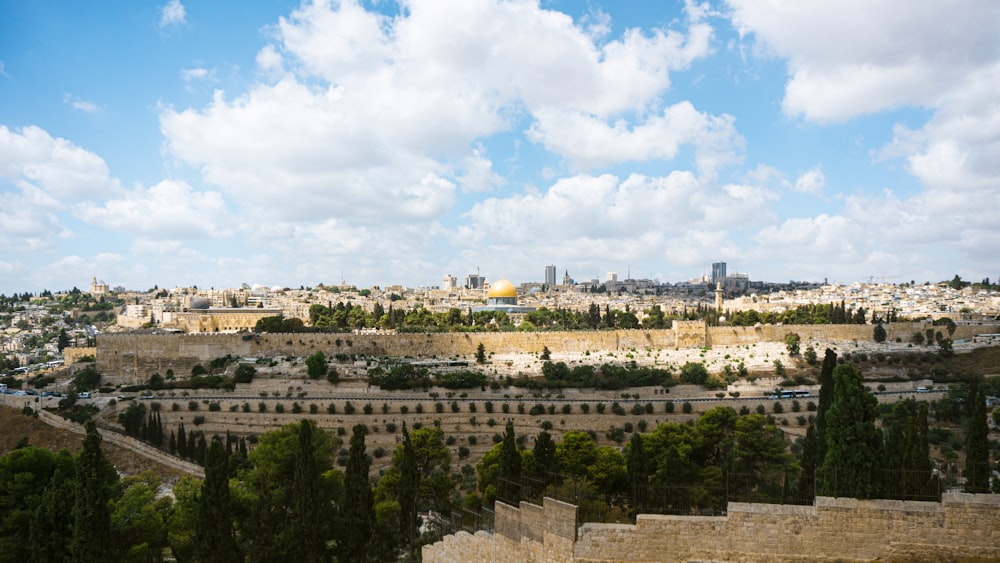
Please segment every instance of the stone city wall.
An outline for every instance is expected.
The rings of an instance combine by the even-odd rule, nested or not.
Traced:
[[[96,358],[97,352],[97,347],[68,347],[63,349],[64,363],[65,366],[69,366],[79,362],[83,357],[88,356],[91,358]]]
[[[343,353],[352,355],[430,358],[473,357],[479,344],[483,344],[486,352],[499,354],[540,353],[546,346],[553,354],[595,351],[614,351],[701,347],[707,345],[742,345],[768,341],[782,342],[787,333],[796,332],[805,342],[872,341],[872,325],[765,325],[757,327],[706,327],[701,321],[678,321],[673,329],[598,331],[447,333],[357,334],[333,333],[256,334],[103,334],[98,336],[96,355],[98,369],[115,382],[129,384],[144,382],[154,373],[165,374],[168,369],[181,376],[188,374],[192,367],[230,354],[239,357],[307,356],[320,350],[328,356]],[[915,332],[930,326],[922,323],[894,323],[886,325],[889,341],[898,337],[906,341]],[[969,338],[978,333],[990,332],[994,327],[962,327],[958,328],[953,338]]]
[[[430,563],[449,561],[528,562],[550,561],[584,563],[687,561],[698,560],[756,562],[817,561],[1000,561],[1000,495],[975,495],[956,493],[944,495],[941,503],[818,497],[812,506],[729,503],[726,517],[639,515],[635,525],[585,523],[577,529],[575,541],[551,531],[575,523],[575,513],[560,505],[559,510],[549,510],[550,499],[545,499],[543,508],[522,503],[520,510],[497,503],[494,534],[479,532],[473,535],[461,531],[423,549],[423,561]],[[525,533],[524,526],[532,526],[543,532],[539,541],[537,532]]]

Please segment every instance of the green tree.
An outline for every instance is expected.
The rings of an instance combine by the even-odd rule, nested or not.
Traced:
[[[646,504],[645,499],[648,485],[649,473],[643,445],[642,436],[638,433],[634,433],[626,449],[627,482],[636,513],[644,512]]]
[[[817,462],[817,436],[816,429],[814,424],[810,424],[803,442],[803,446],[799,463],[800,469],[800,476],[798,481],[797,490],[798,502],[810,502],[814,501],[815,493]]]
[[[160,479],[149,470],[138,475],[126,477],[122,481],[123,492],[120,497],[114,499],[111,504],[112,512],[111,516],[114,541],[124,552],[121,557],[122,562],[143,562],[162,561],[162,554],[167,545],[167,535],[166,520],[172,508],[171,497],[156,498],[160,488]]]
[[[486,364],[486,355],[484,343],[480,342],[477,347],[476,353],[475,357],[478,364]]]
[[[826,415],[833,400],[834,388],[833,372],[837,365],[837,354],[830,349],[826,349],[819,379],[820,386],[816,419],[816,458],[818,467],[822,466],[825,461],[827,444],[826,439]]]
[[[324,461],[317,458],[312,436],[316,429],[313,421],[303,420],[298,424],[298,437],[293,471],[291,514],[289,513],[287,550],[290,559],[297,561],[319,562],[326,559],[327,543],[328,537],[323,527],[316,524],[330,516],[327,504],[323,496],[315,493],[321,490],[322,473],[324,469]]]
[[[327,375],[328,366],[325,354],[321,351],[317,351],[307,357],[305,362],[306,364],[308,376],[312,379],[319,379]]]
[[[790,333],[785,336],[784,342],[789,355],[794,356],[798,355],[800,350],[800,336],[796,333]]]
[[[243,556],[234,536],[234,524],[229,485],[229,457],[220,439],[213,439],[206,454],[205,471],[205,478],[202,484],[198,505],[194,547],[197,559],[206,562],[235,563],[243,561]]]
[[[879,412],[877,399],[864,386],[861,372],[848,365],[840,365],[834,371],[834,393],[832,402],[826,414],[826,439],[827,447],[824,462],[823,493],[828,496],[848,496],[856,498],[871,498],[879,494],[879,465],[883,447],[881,434],[874,424]]]
[[[512,421],[507,421],[500,452],[498,483],[498,498],[509,504],[516,505],[521,499],[520,491],[521,471],[521,457],[516,444],[516,437]]]
[[[885,342],[887,336],[887,332],[880,322],[873,330],[873,339],[876,343],[880,343]]]
[[[238,500],[237,527],[244,552],[250,561],[311,561],[324,556],[327,541],[333,537],[334,508],[342,496],[342,474],[332,470],[333,453],[341,445],[339,440],[307,420],[260,435],[256,448],[249,452],[248,459],[251,468],[242,472],[233,493]]]
[[[86,434],[83,443],[83,448],[76,461],[76,480],[75,500],[73,510],[73,529],[69,544],[71,556],[74,561],[99,563],[107,560],[109,554],[116,552],[116,546],[112,543],[110,501],[119,484],[118,474],[104,456],[100,446],[101,438],[93,422],[88,420],[85,424]]]
[[[64,349],[69,346],[69,338],[64,327],[59,332],[57,340],[57,345],[59,352],[63,352]]]
[[[368,428],[361,423],[353,427],[345,476],[344,500],[342,509],[341,546],[341,555],[344,561],[363,561],[370,542],[375,521],[372,491],[368,479],[370,460],[366,452],[365,437]]]
[[[71,559],[66,539],[72,535],[73,517],[72,518],[75,495],[75,482],[72,476],[72,459],[68,464],[69,472],[64,469],[57,468],[48,482],[32,517],[29,534],[30,552],[28,559],[31,563],[60,563]],[[4,541],[0,546],[3,553],[24,560],[23,554],[19,553],[17,546],[9,545]]]
[[[966,478],[965,491],[971,493],[989,493],[990,477],[988,431],[985,402],[981,392],[981,385],[973,384],[977,391],[973,393],[972,401],[973,401],[972,413],[967,426],[965,450],[966,450],[966,460],[964,473]]]

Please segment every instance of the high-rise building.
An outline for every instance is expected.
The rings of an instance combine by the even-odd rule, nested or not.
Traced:
[[[441,290],[453,290],[457,288],[457,279],[454,275],[450,274],[446,274],[442,279],[442,283]]]
[[[478,274],[467,274],[465,281],[465,289],[483,289],[485,285],[485,277]]]
[[[726,262],[717,262],[712,264],[712,268],[711,283],[716,284],[726,277]]]
[[[556,285],[556,265],[547,265],[545,268],[545,284],[551,287]]]

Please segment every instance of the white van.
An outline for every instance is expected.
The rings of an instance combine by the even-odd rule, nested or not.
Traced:
[[[76,396],[80,399],[90,399],[92,395],[88,392],[81,392]]]

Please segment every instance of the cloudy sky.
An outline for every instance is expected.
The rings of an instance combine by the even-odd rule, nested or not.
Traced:
[[[998,278],[1000,269],[1000,4],[994,0],[915,2],[911,0],[528,1],[458,0],[262,2],[171,0],[162,2],[5,2],[0,5],[0,293],[88,288],[91,276],[129,288],[255,284],[295,286],[322,283],[437,285],[445,273],[538,282],[550,262],[580,281],[607,274],[674,281],[700,276],[717,260],[755,280],[910,281]]]

